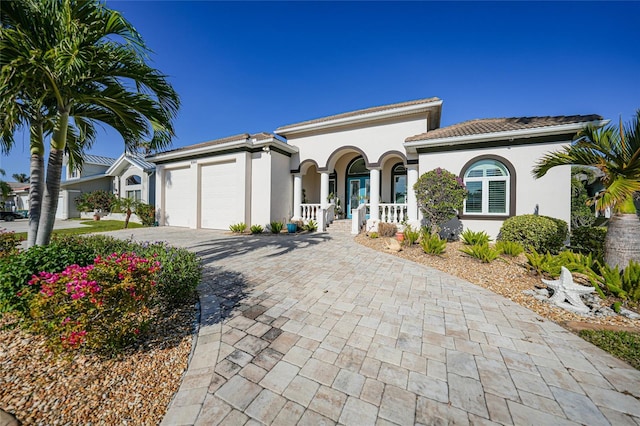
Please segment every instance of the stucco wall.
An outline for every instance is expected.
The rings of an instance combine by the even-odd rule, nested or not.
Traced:
[[[264,227],[270,222],[271,212],[270,208],[272,188],[271,186],[272,158],[276,153],[271,153],[260,152],[251,154],[251,211],[251,221],[249,225],[260,225]]]
[[[330,155],[339,148],[346,146],[356,146],[363,150],[370,163],[376,163],[384,153],[391,150],[395,150],[405,153],[403,143],[406,138],[426,131],[427,123],[426,115],[414,116],[407,116],[379,122],[374,125],[368,124],[367,127],[357,126],[346,127],[320,134],[314,134],[302,136],[293,135],[288,137],[289,143],[299,148],[299,158],[300,164],[308,159],[315,160],[319,167],[326,167]],[[298,168],[298,164],[292,164],[292,169]]]
[[[277,152],[271,151],[271,186],[270,221],[286,221],[292,216],[293,190],[292,176],[289,169],[290,163],[290,158]]]
[[[524,145],[509,147],[467,150],[438,153],[419,154],[419,171],[420,175],[437,167],[441,167],[459,175],[467,162],[478,156],[490,154],[502,157],[511,162],[516,171],[516,215],[533,214],[537,205],[539,214],[558,218],[570,222],[570,201],[571,197],[570,178],[570,166],[564,166],[553,168],[545,177],[535,180],[531,173],[535,163],[540,158],[547,152],[556,150],[569,141],[536,145]],[[463,227],[478,231],[484,230],[495,239],[504,220],[463,219]]]

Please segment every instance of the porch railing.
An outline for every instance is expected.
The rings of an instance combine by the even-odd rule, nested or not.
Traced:
[[[408,219],[408,204],[390,203],[388,204],[379,204],[379,213],[380,221],[390,223],[400,223]]]
[[[352,209],[352,227],[351,234],[359,234],[361,227],[366,224],[367,204],[360,204],[357,209]]]
[[[321,204],[301,204],[301,219],[305,224],[310,220],[318,221],[318,217],[321,211]]]
[[[335,204],[331,203],[324,210],[320,204],[301,204],[301,219],[305,224],[312,220],[317,223],[319,231],[326,231],[327,226],[333,222],[335,217],[334,213],[335,209]]]

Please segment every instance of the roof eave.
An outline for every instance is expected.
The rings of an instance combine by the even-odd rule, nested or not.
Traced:
[[[334,127],[360,123],[369,121],[373,121],[416,113],[423,111],[427,111],[441,106],[444,101],[441,100],[431,102],[413,105],[370,113],[366,113],[359,115],[312,123],[307,124],[287,126],[276,129],[275,133],[279,135],[291,135],[316,130],[326,129]]]
[[[146,161],[153,163],[161,161],[179,160],[183,157],[191,157],[195,155],[199,155],[211,153],[212,154],[218,151],[225,151],[230,149],[239,148],[263,147],[269,145],[275,145],[285,151],[293,154],[298,152],[298,149],[279,140],[273,137],[253,142],[252,138],[245,139],[207,146],[194,149],[186,149],[174,152],[162,153],[146,158]]]
[[[416,153],[417,149],[423,147],[453,146],[454,145],[485,142],[489,140],[526,138],[548,136],[558,135],[570,133],[575,133],[584,128],[586,125],[591,124],[598,126],[603,126],[608,124],[610,120],[598,120],[594,121],[574,123],[563,125],[548,126],[536,128],[497,132],[469,135],[431,139],[407,142],[403,144],[408,153]]]

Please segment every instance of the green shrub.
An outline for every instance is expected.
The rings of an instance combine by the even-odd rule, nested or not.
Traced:
[[[313,221],[315,220],[310,220],[304,225],[303,229],[308,232],[313,232],[317,231],[318,227],[317,222]]]
[[[45,336],[49,347],[55,351],[85,349],[102,353],[115,353],[135,340],[144,330],[151,317],[150,307],[157,292],[155,285],[156,272],[160,269],[160,262],[140,257],[133,253],[114,254],[102,258],[96,258],[95,263],[84,267],[73,264],[60,273],[41,272],[30,281],[30,286],[36,289],[29,303],[30,325],[33,330]]]
[[[468,245],[480,245],[487,244],[492,240],[489,236],[485,231],[475,232],[467,228],[460,236],[463,242]]]
[[[108,191],[100,190],[81,194],[78,198],[75,199],[75,203],[78,210],[82,212],[91,212],[95,211],[110,212],[112,207],[117,201],[116,195]]]
[[[557,253],[563,248],[567,232],[567,227],[566,222],[544,216],[530,215],[513,216],[506,220],[501,227],[498,240],[503,241],[512,241],[520,243],[529,251],[534,250],[540,252],[546,252]]]
[[[5,229],[0,229],[0,257],[11,255],[17,251],[22,239],[16,235],[14,231],[8,231]]]
[[[246,224],[242,222],[239,223],[230,225],[229,229],[230,227],[231,232],[236,233],[244,233],[244,232],[246,229]]]
[[[456,216],[458,212],[462,209],[464,200],[467,195],[467,191],[461,178],[450,172],[441,168],[437,168],[421,175],[413,188],[415,191],[418,204],[429,224],[434,227],[438,228],[446,221]]]
[[[156,242],[154,243],[145,243],[131,247],[136,251],[145,257],[150,259],[154,259],[160,262],[161,267],[157,274],[157,288],[161,299],[166,303],[170,305],[177,305],[191,301],[201,280],[202,268],[200,261],[197,255],[183,248],[174,247],[162,242]]]
[[[378,231],[377,231],[380,237],[393,237],[396,235],[397,231],[397,227],[395,224],[383,222],[379,222],[381,223],[378,223]]]
[[[135,207],[135,213],[140,219],[143,226],[153,226],[155,223],[155,206],[141,202],[138,202]]]
[[[623,282],[622,278],[621,273],[618,267],[612,268],[606,264],[601,267],[600,272],[600,282],[601,286],[608,290],[612,294],[622,299],[627,299],[627,294],[623,287]]]
[[[252,234],[259,234],[263,233],[264,229],[261,225],[252,225],[250,228],[251,235]]]
[[[489,263],[496,259],[499,255],[499,251],[489,246],[487,242],[483,244],[476,244],[461,248],[460,251],[468,255],[478,259],[482,261],[482,263]]]
[[[626,291],[628,295],[630,300],[636,301],[640,301],[640,262],[636,262],[631,260],[627,267],[623,271],[621,278],[622,278],[622,288]]]
[[[276,234],[282,233],[281,232],[284,226],[283,222],[275,221],[270,223],[270,229],[271,233]]]
[[[523,246],[520,243],[511,241],[498,241],[494,246],[496,250],[503,254],[513,257],[519,256],[524,250]]]
[[[423,237],[420,241],[420,245],[425,253],[435,255],[439,255],[445,252],[446,248],[446,240],[443,240],[436,234],[425,236],[424,234]]]
[[[369,235],[369,236],[371,239],[375,239],[379,237],[379,234],[376,232],[371,232]]]
[[[420,237],[420,230],[418,229],[413,229],[410,225],[406,225],[404,229],[404,231],[405,243],[410,246],[416,243]]]
[[[572,230],[571,237],[571,247],[576,250],[582,253],[592,253],[596,259],[600,261],[604,260],[605,240],[607,229],[606,227],[588,226],[583,226]]]

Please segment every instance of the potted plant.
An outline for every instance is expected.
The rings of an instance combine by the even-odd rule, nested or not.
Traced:
[[[288,224],[287,222],[287,229],[288,233],[295,233],[297,230],[297,224],[293,222],[289,222]]]
[[[99,210],[95,210],[94,212],[93,219],[95,221],[99,221],[101,217],[100,215],[100,211]]]

